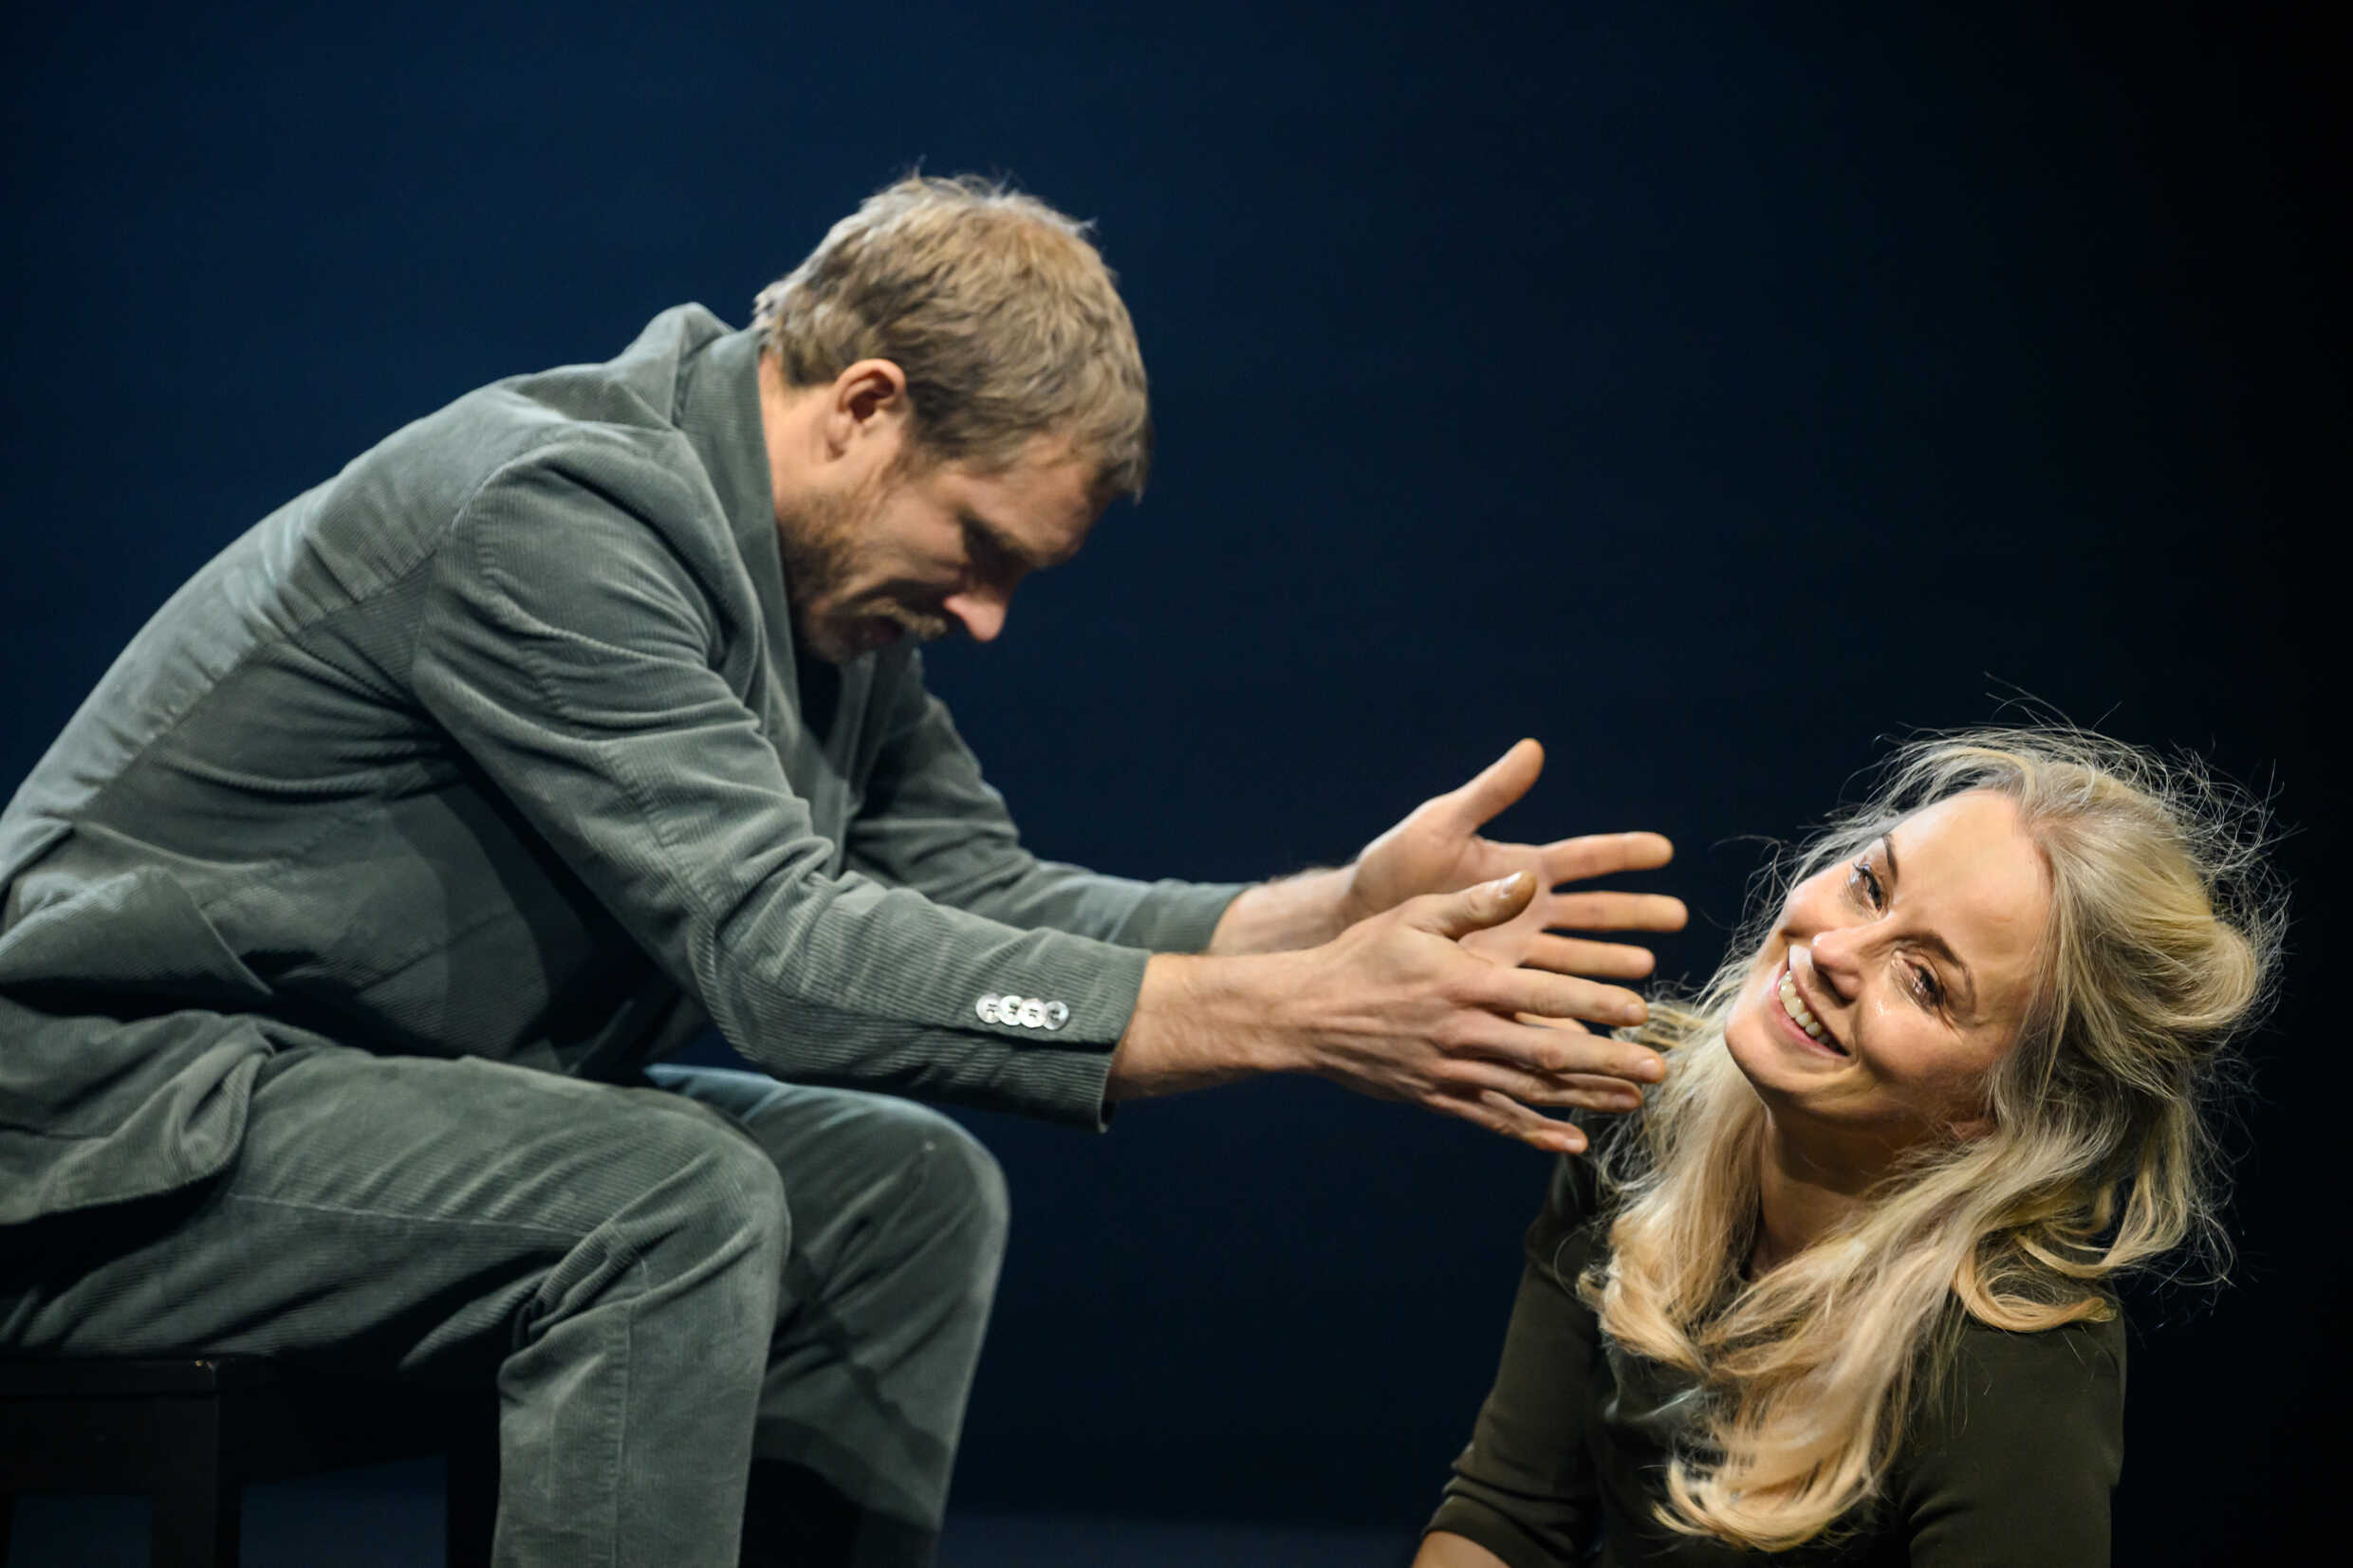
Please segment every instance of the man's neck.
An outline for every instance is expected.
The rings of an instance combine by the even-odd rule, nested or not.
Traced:
[[[758,360],[757,379],[764,448],[768,462],[772,504],[781,517],[787,509],[782,498],[798,491],[805,460],[804,449],[807,442],[806,396],[797,398],[786,383],[774,354],[763,350]]]

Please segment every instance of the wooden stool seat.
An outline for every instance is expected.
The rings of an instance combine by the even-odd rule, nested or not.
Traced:
[[[0,1360],[0,1562],[6,1562],[10,1499],[19,1492],[144,1492],[153,1499],[152,1562],[156,1568],[235,1568],[242,1486],[342,1468],[435,1455],[447,1456],[449,1483],[447,1549],[450,1568],[488,1565],[497,1490],[495,1401],[489,1388],[460,1391],[315,1374],[257,1357],[205,1356],[153,1360],[62,1359]]]

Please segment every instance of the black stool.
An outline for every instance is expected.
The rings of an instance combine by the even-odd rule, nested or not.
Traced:
[[[19,1492],[146,1492],[153,1502],[152,1563],[157,1568],[236,1568],[242,1486],[340,1468],[442,1454],[448,1465],[447,1560],[451,1568],[487,1568],[497,1496],[495,1399],[490,1389],[461,1392],[312,1374],[261,1358],[225,1356],[162,1360],[0,1360],[0,1563],[6,1562],[11,1499]]]

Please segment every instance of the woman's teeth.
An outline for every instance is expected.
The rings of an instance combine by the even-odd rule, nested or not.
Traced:
[[[1791,976],[1786,971],[1778,987],[1779,998],[1785,1011],[1809,1037],[1833,1048],[1837,1048],[1819,1021],[1806,1006],[1800,998]]]

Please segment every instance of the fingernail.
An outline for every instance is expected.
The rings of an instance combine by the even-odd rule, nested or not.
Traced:
[[[1647,1016],[1647,1006],[1639,1001],[1622,1005],[1618,1012],[1621,1022],[1628,1024],[1637,1024],[1645,1021]]]
[[[1502,878],[1494,880],[1488,885],[1488,892],[1498,899],[1507,897],[1515,891],[1517,883],[1526,873],[1514,872]]]
[[[1664,1078],[1664,1063],[1653,1057],[1639,1063],[1636,1076],[1648,1081],[1658,1081]]]

